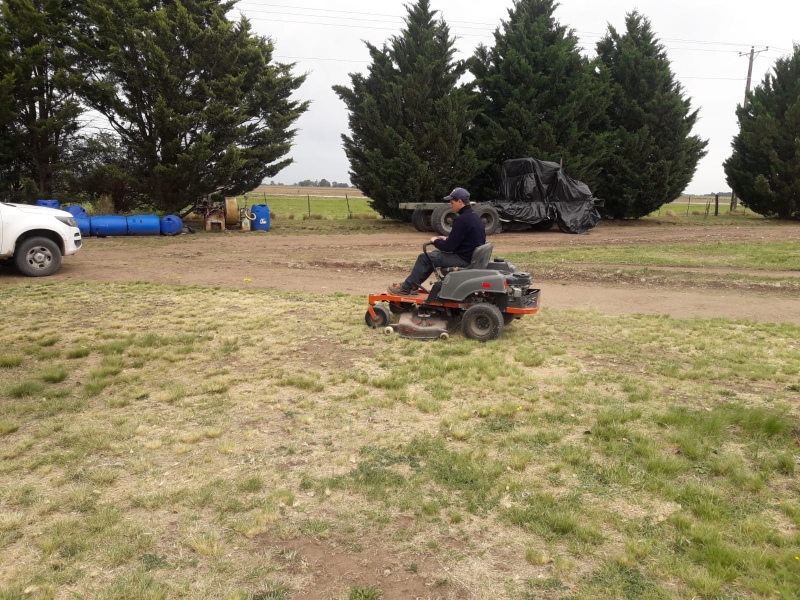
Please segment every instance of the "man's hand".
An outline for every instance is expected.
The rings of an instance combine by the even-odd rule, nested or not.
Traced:
[[[445,240],[447,239],[446,236],[435,236],[437,237],[432,237],[430,241],[432,243],[438,240]]]

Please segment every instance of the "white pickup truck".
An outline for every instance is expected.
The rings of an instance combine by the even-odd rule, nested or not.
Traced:
[[[82,246],[82,238],[75,219],[69,212],[47,207],[4,203],[0,202],[0,259],[12,259],[18,270],[25,275],[34,277],[51,275],[60,267],[63,256],[75,254]]]

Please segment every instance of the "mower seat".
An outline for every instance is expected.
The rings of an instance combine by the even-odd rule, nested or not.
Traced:
[[[487,243],[478,247],[474,250],[470,264],[465,267],[445,267],[441,268],[442,275],[445,275],[451,272],[470,269],[485,269],[491,260],[493,245],[492,243]]]

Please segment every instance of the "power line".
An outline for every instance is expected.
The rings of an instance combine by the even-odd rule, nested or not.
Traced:
[[[394,15],[381,13],[368,13],[356,11],[348,11],[332,9],[324,9],[268,3],[258,3],[257,7],[284,8],[294,10],[306,10],[316,12],[333,13],[333,16],[327,15],[288,13],[284,11],[261,10],[260,8],[242,8],[241,4],[236,5],[236,9],[249,18],[249,13],[260,13],[317,18],[323,18],[374,22],[374,19],[363,19],[356,17],[340,17],[335,15],[359,15],[359,17],[385,17],[394,20],[385,22],[404,21],[405,16]],[[763,45],[738,42],[673,38],[658,38],[657,41],[661,43],[689,43],[705,45],[728,46],[743,48],[763,46]],[[475,29],[479,27],[469,27],[469,25],[492,28],[487,32],[479,37],[490,37],[496,28],[500,27],[502,23],[488,23],[469,21],[447,20],[447,25],[463,24],[468,26],[458,28]],[[341,25],[333,23],[325,23],[301,21],[288,21],[275,19],[252,17],[252,20],[263,21],[274,20],[278,22],[288,22],[313,25],[349,27],[359,27],[356,25]],[[606,33],[590,32],[583,32],[576,30],[571,30],[580,37],[597,38],[605,37]],[[787,53],[792,52],[772,46],[777,50]],[[388,28],[364,27],[368,29],[380,29],[384,30]],[[476,36],[478,34],[464,34]]]
[[[267,3],[261,3],[257,6],[264,6],[276,8],[288,8],[294,10],[307,10],[319,12],[327,12],[341,14],[350,14],[363,16],[384,17],[388,17],[394,19],[404,20],[405,16],[394,15],[375,13],[367,13],[359,11],[347,11],[331,9],[323,9],[308,7],[293,6]],[[496,24],[468,21],[448,21],[448,23],[461,23],[491,27],[498,26]],[[271,12],[269,11],[263,11],[258,9],[248,8],[246,12]],[[240,4],[235,7],[241,11]],[[311,17],[316,15],[307,15]]]

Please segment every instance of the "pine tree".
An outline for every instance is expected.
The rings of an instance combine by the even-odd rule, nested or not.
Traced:
[[[698,162],[705,154],[706,141],[690,134],[697,120],[698,111],[691,111],[689,99],[685,98],[680,83],[675,81],[665,49],[657,40],[648,19],[633,11],[626,16],[626,32],[621,35],[610,25],[606,35],[597,45],[598,57],[611,80],[613,99],[608,112],[613,135],[610,152],[603,164],[603,174],[594,190],[595,194],[605,200],[604,214],[614,218],[641,218],[680,196],[694,175]]]
[[[472,141],[484,168],[473,186],[494,197],[499,189],[501,164],[508,159],[530,157],[563,163],[568,174],[592,186],[599,175],[599,164],[605,152],[605,111],[608,104],[608,90],[603,80],[595,74],[593,64],[581,55],[574,32],[556,21],[553,14],[558,4],[553,0],[515,0],[506,20],[495,32],[494,47],[478,46],[470,68],[475,77],[476,103],[481,112],[475,119]]]
[[[732,142],[733,154],[723,163],[728,183],[745,206],[764,216],[776,216],[783,219],[800,219],[800,120],[800,45],[794,44],[792,56],[777,59],[772,73],[766,74],[762,83],[751,92],[748,106],[738,106],[737,113],[740,130]]]
[[[384,217],[408,219],[411,213],[397,208],[400,202],[437,201],[454,187],[467,184],[478,168],[474,152],[467,147],[464,135],[473,117],[467,92],[457,81],[466,71],[465,63],[454,60],[454,41],[445,22],[435,18],[436,12],[431,10],[429,0],[420,0],[409,6],[404,29],[381,48],[367,43],[372,61],[366,75],[350,74],[351,87],[334,86],[334,90],[345,103],[349,112],[350,135],[342,135],[343,145],[350,164],[351,182],[371,199],[371,206]]]
[[[156,208],[166,211],[178,211],[210,193],[234,195],[249,191],[293,162],[287,157],[295,132],[291,127],[308,105],[290,100],[291,94],[303,83],[305,76],[293,77],[290,65],[273,62],[273,45],[271,40],[253,35],[248,21],[231,22],[225,16],[235,2],[212,0],[87,0],[82,3],[86,20],[79,43],[87,80],[80,90],[87,105],[105,116],[132,157],[131,171]]]
[[[68,146],[79,128],[77,120],[82,110],[72,92],[74,74],[69,71],[73,58],[66,38],[74,23],[75,6],[68,0],[4,0],[0,5],[0,187],[22,200],[32,200],[36,197],[52,197]]]

